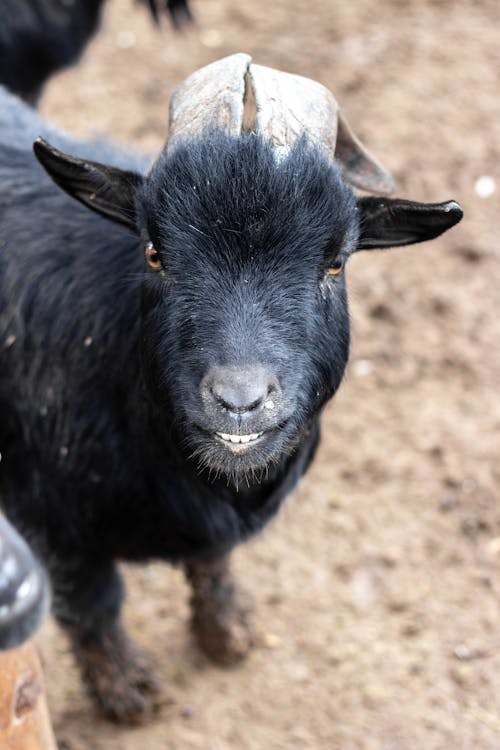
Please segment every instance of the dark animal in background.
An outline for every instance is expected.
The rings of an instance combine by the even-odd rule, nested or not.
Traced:
[[[153,684],[120,625],[122,586],[114,561],[159,558],[183,565],[192,589],[192,625],[202,649],[225,665],[243,657],[252,643],[247,606],[229,572],[229,552],[268,522],[310,464],[318,442],[321,410],[340,385],[348,358],[349,324],[344,265],[359,250],[410,244],[434,238],[459,221],[463,213],[455,202],[428,204],[379,197],[356,198],[347,182],[384,191],[391,179],[355,139],[330,93],[317,83],[250,64],[248,55],[235,55],[198,71],[180,87],[172,99],[169,140],[149,172],[145,163],[96,143],[76,143],[52,130],[13,97],[3,94],[0,109],[0,445],[0,495],[7,515],[32,541],[51,574],[55,615],[68,632],[86,684],[105,716],[132,722],[147,716]],[[29,144],[38,133],[53,141],[36,140],[35,151],[46,172],[34,161]]]
[[[0,650],[9,649],[19,646],[33,634],[47,611],[50,597],[47,578],[43,569],[35,560],[30,548],[4,516],[0,515]]]
[[[36,103],[47,80],[54,73],[76,62],[98,27],[104,0],[0,0],[0,83],[32,104]],[[137,0],[149,8],[154,20],[158,23],[161,11],[166,10],[176,28],[192,20],[187,0]]]

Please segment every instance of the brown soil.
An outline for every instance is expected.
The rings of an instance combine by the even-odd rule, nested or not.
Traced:
[[[125,618],[137,641],[153,655],[168,696],[157,720],[142,729],[120,729],[96,719],[81,687],[64,639],[52,623],[46,623],[40,636],[55,727],[62,749],[85,750],[499,750],[500,742],[500,506],[497,502],[500,413],[500,246],[499,197],[500,187],[500,5],[497,0],[311,0],[307,4],[298,0],[193,0],[198,28],[178,36],[165,23],[158,33],[131,0],[111,1],[102,31],[80,65],[52,82],[41,105],[43,113],[75,134],[104,133],[153,153],[163,143],[169,97],[175,84],[199,66],[235,51],[250,51],[258,62],[315,78],[332,88],[358,134],[394,173],[400,196],[436,202],[454,197],[464,204],[465,221],[446,236],[425,246],[357,256],[349,267],[354,342],[350,367],[344,386],[325,414],[323,444],[313,467],[271,528],[236,553],[236,572],[258,601],[258,646],[249,660],[234,670],[217,670],[195,649],[188,628],[188,590],[180,572],[160,563],[126,570],[129,592]],[[483,174],[495,178],[497,191],[488,199],[477,196],[474,182]]]

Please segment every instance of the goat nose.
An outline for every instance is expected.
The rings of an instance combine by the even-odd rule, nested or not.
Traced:
[[[213,369],[204,380],[202,387],[205,396],[209,395],[211,400],[215,401],[216,405],[234,413],[240,414],[256,410],[270,402],[271,395],[279,389],[278,381],[263,367],[257,366],[244,368],[222,367]]]

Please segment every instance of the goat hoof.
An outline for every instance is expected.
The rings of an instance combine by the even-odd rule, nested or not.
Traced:
[[[143,694],[154,696],[160,696],[162,692],[161,685],[147,659],[141,654],[136,652],[134,656],[134,660],[129,667],[129,678],[130,684]]]
[[[124,680],[116,682],[112,688],[101,692],[94,685],[91,691],[99,713],[105,718],[116,723],[130,725],[141,725],[147,722],[155,712],[155,703],[137,687]]]
[[[192,628],[200,648],[211,660],[220,665],[225,666],[235,665],[244,660],[254,645],[254,638],[250,620],[250,608],[243,606],[235,606],[227,610],[216,612],[195,612],[192,621]]]
[[[114,626],[105,632],[88,635],[76,631],[70,632],[76,658],[89,693],[101,715],[114,722],[135,725],[144,723],[158,711],[162,702],[160,686],[148,665],[148,660],[127,638],[120,626]]]
[[[91,679],[87,679],[87,686],[100,714],[107,719],[116,723],[131,725],[140,725],[146,723],[158,713],[163,702],[162,692],[159,683],[152,672],[141,659],[130,663],[125,673],[111,675],[108,671],[93,674]]]
[[[123,672],[119,674],[113,674],[106,670],[94,675],[92,681],[87,680],[88,687],[99,711],[105,718],[116,723],[131,725],[139,725],[147,723],[161,708],[162,700],[160,684],[142,657],[135,652]]]

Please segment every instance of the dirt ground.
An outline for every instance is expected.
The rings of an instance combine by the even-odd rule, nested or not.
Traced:
[[[50,703],[61,750],[500,750],[500,507],[498,503],[500,428],[500,217],[500,3],[496,0],[274,0],[191,0],[198,24],[192,31],[178,36],[165,23],[159,33],[131,0],[110,0],[102,31],[78,67],[52,81],[42,102],[43,113],[68,130],[82,135],[108,133],[121,142],[155,153],[165,138],[168,99],[175,85],[199,66],[236,51],[249,51],[258,62],[316,78],[333,90],[359,136],[395,174],[399,196],[431,201],[459,199],[465,210],[464,222],[444,237],[425,246],[355,256],[349,267],[354,348],[346,381],[325,415],[323,443],[314,465],[278,518],[260,537],[237,552],[234,566],[257,602],[258,646],[249,660],[236,670],[215,669],[197,652],[186,627],[188,591],[179,571],[160,564],[125,569],[129,591],[125,618],[137,640],[152,653],[168,699],[155,722],[140,729],[120,729],[96,719],[83,692],[62,635],[50,621],[38,637],[45,659]],[[479,196],[477,179],[489,175],[497,187],[490,197]]]

